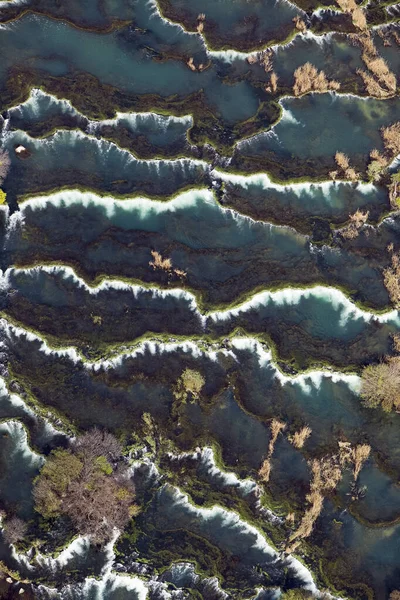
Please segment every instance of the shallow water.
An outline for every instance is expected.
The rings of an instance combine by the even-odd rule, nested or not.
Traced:
[[[29,522],[26,540],[12,548],[0,536],[0,559],[14,571],[12,589],[40,599],[147,600],[276,600],[287,591],[301,586],[318,598],[318,590],[329,589],[335,596],[357,600],[385,600],[400,584],[397,556],[400,512],[400,414],[365,408],[360,395],[362,367],[396,353],[392,337],[400,331],[400,318],[385,289],[382,270],[390,264],[389,243],[398,249],[399,215],[389,213],[388,175],[372,184],[364,173],[371,148],[383,149],[380,129],[400,119],[398,99],[367,99],[357,69],[364,68],[360,47],[352,42],[350,16],[318,6],[314,0],[184,3],[180,0],[110,0],[50,5],[47,0],[0,3],[0,86],[2,90],[0,145],[10,153],[11,169],[3,184],[9,206],[0,207],[0,508]],[[33,508],[32,483],[51,450],[94,425],[106,428],[122,439],[141,512],[101,549],[75,534],[70,524],[56,520],[48,526]],[[289,556],[283,552],[310,504],[311,460],[339,454],[339,443],[370,445],[371,451],[356,481],[353,463],[342,464],[342,477],[337,489],[325,493],[322,510],[309,537]],[[308,61],[342,84],[340,92],[291,97],[294,70]],[[378,51],[395,73],[400,59],[392,25],[380,38],[376,26],[372,34]],[[329,180],[336,150],[345,152],[362,179],[356,183]],[[200,393],[179,398],[179,381],[185,368],[198,371],[205,380]],[[271,76],[249,54],[270,45],[272,66],[279,78],[276,94],[264,90]],[[358,209],[369,211],[368,225],[351,241],[337,232]],[[388,21],[390,10],[363,4],[372,26]],[[294,445],[293,435],[306,425],[312,430],[301,448]],[[294,15],[301,15],[309,31],[295,36]],[[266,459],[271,463],[269,481],[263,480],[260,468]],[[284,425],[275,441],[271,432],[272,418]],[[204,32],[196,33],[198,14],[205,13]],[[14,150],[19,144],[28,150],[20,156]],[[157,254],[167,262],[157,267]]]

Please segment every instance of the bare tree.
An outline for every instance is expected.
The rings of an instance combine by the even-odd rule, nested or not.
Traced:
[[[6,177],[9,171],[11,162],[10,159],[8,152],[5,150],[1,150],[0,148],[0,186]]]
[[[119,458],[122,454],[122,447],[120,443],[113,434],[105,430],[100,430],[99,428],[95,427],[76,439],[73,445],[75,452],[82,454],[83,458],[94,458],[102,456],[115,460]]]
[[[14,544],[24,538],[26,533],[27,527],[26,523],[18,517],[14,516],[9,519],[5,522],[4,527],[3,537],[5,541],[9,544]]]

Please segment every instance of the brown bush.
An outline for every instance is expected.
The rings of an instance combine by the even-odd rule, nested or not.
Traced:
[[[6,520],[4,524],[3,535],[4,540],[9,544],[14,544],[19,541],[25,537],[27,529],[27,524],[22,520],[15,516]]]
[[[368,458],[370,454],[371,448],[368,444],[362,444],[357,446],[353,450],[354,474],[354,478],[356,481],[365,462]]]
[[[391,266],[386,268],[383,272],[384,280],[384,284],[389,294],[391,300],[396,307],[400,307],[400,255],[392,253],[391,258]]]
[[[271,437],[269,443],[268,449],[268,453],[266,458],[263,462],[258,472],[259,476],[264,482],[268,482],[269,480],[271,469],[271,460],[273,453],[275,444],[279,433],[285,429],[286,425],[282,422],[275,418],[270,422]]]
[[[305,32],[307,29],[305,22],[303,21],[299,15],[296,15],[292,20],[295,25],[296,29],[301,32]]]
[[[289,440],[293,445],[295,448],[299,449],[303,447],[307,439],[308,439],[312,432],[311,428],[307,426],[303,426],[298,432],[296,432],[291,436],[289,436]]]
[[[368,95],[373,96],[377,98],[384,98],[390,95],[389,91],[382,88],[380,84],[367,72],[361,69],[358,69],[357,72],[362,78],[364,82]]]
[[[293,93],[297,96],[310,92],[318,92],[322,93],[331,90],[338,90],[340,87],[340,83],[334,80],[330,81],[326,78],[324,71],[319,71],[310,63],[308,62],[297,68],[294,73]]]
[[[348,156],[341,152],[336,152],[335,157],[336,164],[344,171],[348,169],[349,167],[349,160]]]
[[[361,397],[365,406],[372,408],[376,408],[380,406],[385,412],[389,412],[393,410],[398,410],[400,406],[400,357],[395,357],[376,365],[370,365],[365,368],[362,373]]]
[[[156,269],[160,269],[168,272],[171,271],[172,267],[172,262],[170,258],[163,258],[161,254],[156,251],[151,250],[151,254],[154,260],[149,262],[149,265],[153,267],[154,271]]]
[[[398,590],[394,590],[390,593],[389,598],[389,600],[400,600],[400,591]]]
[[[399,121],[389,126],[382,128],[381,131],[382,136],[385,149],[389,154],[393,157],[397,156],[400,152],[400,121]]]

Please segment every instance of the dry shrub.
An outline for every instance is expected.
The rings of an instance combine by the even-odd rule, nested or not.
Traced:
[[[400,152],[400,121],[399,121],[389,126],[382,128],[381,131],[382,136],[385,149],[392,157],[397,156]]]
[[[390,593],[389,598],[389,600],[400,600],[400,591],[398,590],[394,590]]]
[[[26,534],[27,528],[27,524],[22,520],[15,516],[7,520],[6,520],[4,524],[3,535],[4,540],[9,544],[14,544],[24,538]]]
[[[0,150],[0,185],[1,185],[5,178],[6,178],[10,168],[11,163],[10,159],[9,154],[6,150]]]
[[[172,267],[172,262],[170,258],[166,258],[164,259],[161,254],[156,251],[151,250],[151,254],[154,260],[149,262],[149,265],[153,267],[154,271],[156,269],[160,269],[168,272],[171,271]]]
[[[182,279],[186,278],[187,274],[188,273],[180,269],[176,268],[174,270],[175,275],[176,275]]]
[[[318,92],[322,93],[331,90],[338,90],[340,87],[340,83],[334,80],[329,81],[323,71],[318,72],[318,70],[309,61],[303,65],[297,68],[294,73],[294,78],[293,93],[297,96],[310,92]]]
[[[308,426],[304,426],[297,432],[296,432],[291,436],[289,436],[289,440],[295,448],[299,449],[303,447],[307,439],[308,439],[312,432],[311,428]]]
[[[394,350],[398,353],[400,353],[400,334],[393,334],[392,337]]]
[[[384,284],[389,294],[391,300],[396,307],[400,307],[400,254],[392,254],[391,259],[391,266],[386,268],[383,272],[384,280]]]
[[[343,12],[350,14],[352,19],[353,25],[359,29],[363,30],[367,30],[367,23],[364,11],[356,4],[355,0],[335,0]]]
[[[286,424],[274,418],[271,422],[270,426],[271,434],[271,438],[269,444],[269,455],[272,455],[277,438],[280,432],[284,430],[286,426]]]
[[[305,23],[298,14],[292,20],[295,25],[295,27],[298,31],[303,32],[305,32],[307,28]]]
[[[364,10],[362,8],[358,7],[352,12],[352,19],[353,25],[357,28],[361,30],[366,30],[367,28],[367,22]]]
[[[377,365],[370,365],[365,368],[362,373],[361,397],[365,406],[376,409],[379,405],[386,412],[399,409],[400,405],[400,357],[393,357]]]
[[[344,171],[348,169],[349,167],[349,159],[347,155],[346,155],[342,152],[336,152],[335,157],[336,164]]]
[[[388,162],[386,158],[375,148],[376,149],[371,150],[370,155],[371,160],[374,160],[381,164],[382,166],[386,166]]]
[[[336,0],[337,3],[343,12],[350,13],[354,11],[357,7],[355,0]]]
[[[350,168],[346,169],[344,174],[345,174],[346,179],[348,179],[352,181],[357,181],[359,178],[359,176],[354,169],[355,168],[349,167]]]
[[[269,481],[271,469],[270,459],[266,458],[263,462],[258,472],[260,479],[266,483]]]
[[[356,481],[363,466],[363,465],[368,458],[370,454],[371,448],[368,444],[363,444],[356,446],[353,450],[354,474],[354,478]]]
[[[332,457],[325,457],[319,460],[313,459],[310,463],[312,473],[312,477],[310,485],[310,493],[305,497],[310,505],[305,512],[297,530],[289,537],[289,542],[293,543],[286,548],[286,552],[292,552],[298,546],[299,540],[308,537],[311,533],[315,522],[321,512],[324,499],[324,494],[335,489],[341,478],[342,473],[338,457],[334,456]]]
[[[258,54],[258,59],[260,64],[264,69],[265,73],[271,72],[273,68],[273,53],[271,49],[266,49]]]
[[[289,543],[298,540],[306,538],[311,534],[314,524],[321,512],[324,498],[322,494],[316,490],[307,495],[306,499],[310,504],[309,508],[307,508],[297,529],[289,538]],[[299,544],[299,540],[297,542],[286,547],[286,552],[293,552]]]
[[[198,22],[196,29],[199,34],[203,33],[204,29],[204,23],[205,22],[202,21]]]
[[[356,212],[350,215],[349,216],[350,221],[354,224],[357,229],[361,228],[366,222],[368,219],[369,215],[369,211],[364,212],[357,208]]]
[[[294,523],[295,521],[295,514],[293,512],[289,512],[286,516],[286,521],[290,523]]]
[[[338,175],[338,171],[336,170],[332,171],[330,171],[329,174],[330,178],[334,181],[335,181]]]
[[[390,95],[389,91],[382,88],[380,84],[367,72],[361,69],[358,69],[357,72],[362,78],[364,82],[368,95],[373,96],[377,98],[384,98]]]
[[[275,72],[272,72],[271,75],[270,80],[271,88],[274,93],[276,93],[277,89],[278,76],[277,76]]]
[[[193,57],[190,57],[186,63],[189,68],[193,71],[195,71],[197,70],[195,64],[194,66],[194,61]]]

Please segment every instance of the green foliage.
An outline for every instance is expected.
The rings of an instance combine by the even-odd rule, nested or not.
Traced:
[[[71,449],[57,449],[51,453],[35,482],[34,488],[35,508],[44,518],[52,518],[64,515],[70,519],[78,533],[91,536],[96,542],[101,543],[108,540],[114,528],[123,529],[132,516],[138,514],[139,508],[133,504],[134,490],[127,475],[127,466],[123,461],[119,442],[109,433],[94,429],[75,440]]]
[[[0,205],[5,204],[6,202],[6,194],[1,188],[0,190]]]
[[[55,517],[61,515],[61,498],[66,492],[70,483],[78,478],[83,468],[83,463],[79,458],[72,454],[70,450],[58,449],[52,452],[35,481],[34,495],[36,503],[36,510],[46,518]]]
[[[300,588],[295,588],[287,591],[281,596],[282,600],[307,600],[313,598],[313,596],[311,592],[307,590]]]
[[[189,394],[194,398],[199,398],[200,393],[205,383],[205,379],[200,372],[187,368],[182,373],[180,377],[177,382],[176,388],[174,393],[176,398],[182,399],[182,401],[186,400]]]
[[[109,462],[107,460],[105,456],[100,456],[95,459],[95,463],[98,467],[102,473],[106,474],[107,475],[111,475],[113,471],[113,469]]]

